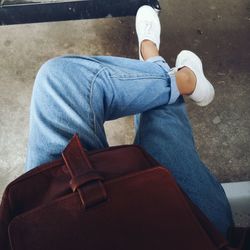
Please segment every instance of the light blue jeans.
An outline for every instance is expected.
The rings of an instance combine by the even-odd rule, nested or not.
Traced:
[[[78,133],[83,144],[87,150],[106,148],[108,145],[103,125],[105,121],[136,114],[142,114],[136,116],[136,123],[137,131],[135,139],[135,143],[140,145],[163,165],[169,169],[178,183],[191,199],[207,216],[225,236],[228,227],[232,225],[232,217],[229,203],[221,186],[201,161],[196,151],[192,133],[184,102],[177,88],[175,76],[162,57],[152,58],[146,62],[118,57],[89,57],[72,55],[53,59],[44,64],[38,72],[35,82],[31,105],[30,130],[26,170],[29,170],[43,163],[59,158],[62,151],[74,134]]]

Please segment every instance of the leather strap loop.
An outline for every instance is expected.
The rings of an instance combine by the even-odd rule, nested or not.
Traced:
[[[77,190],[80,196],[81,201],[85,208],[90,207],[99,203],[107,199],[107,194],[104,187],[103,182],[102,184],[103,179],[98,173],[95,169],[93,169],[87,155],[84,151],[78,136],[74,135],[73,139],[70,142],[62,154],[63,158],[71,176],[70,185],[74,193]]]
[[[80,176],[74,177],[76,176],[72,176],[72,178],[70,182],[71,187],[74,193],[76,190],[76,189],[92,181],[103,180],[105,180],[95,171],[90,171],[85,174]]]
[[[98,182],[92,182],[87,185],[83,186],[82,186],[79,188],[77,190],[80,196],[81,201],[85,208],[88,208],[98,204],[107,200],[107,194],[105,189],[104,186],[101,181],[96,181]]]

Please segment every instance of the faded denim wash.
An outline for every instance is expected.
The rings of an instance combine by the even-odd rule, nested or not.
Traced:
[[[136,131],[135,143],[140,145],[163,165],[169,169],[178,183],[191,199],[207,216],[225,236],[228,227],[232,225],[232,217],[230,207],[222,187],[199,158],[196,150],[191,128],[183,99],[177,88],[174,73],[162,57],[156,57],[144,62],[137,60],[114,57],[96,57],[76,56],[72,55],[53,59],[44,64],[39,71],[35,81],[31,105],[30,129],[26,170],[29,170],[43,163],[59,158],[60,154],[75,132],[78,133],[85,148],[89,150],[108,147],[107,141],[103,125],[105,121],[136,114],[142,114],[136,116]]]

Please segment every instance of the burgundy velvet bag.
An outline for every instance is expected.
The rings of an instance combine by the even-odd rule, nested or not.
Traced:
[[[61,159],[38,167],[19,177],[6,188],[0,208],[0,250],[102,250],[106,249],[111,250],[164,250],[168,249],[181,250],[185,249],[200,250],[231,249],[227,242],[200,211],[186,196],[178,186],[169,172],[161,166],[138,146],[123,146],[90,152],[84,151],[77,136],[74,137],[64,151]]]

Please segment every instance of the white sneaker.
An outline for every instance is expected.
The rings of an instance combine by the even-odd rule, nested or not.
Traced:
[[[139,44],[139,57],[143,62],[143,58],[141,54],[141,44],[143,40],[149,40],[153,42],[156,46],[159,51],[160,43],[160,39],[161,27],[158,15],[156,10],[155,10],[151,7],[147,5],[144,5],[138,9],[136,17],[136,30],[138,38]]]
[[[196,86],[194,92],[189,96],[197,105],[201,106],[205,106],[212,102],[214,98],[215,93],[214,89],[212,85],[206,78],[203,71],[202,63],[200,59],[197,55],[192,52],[187,50],[182,50],[177,57],[176,61],[176,65],[177,69],[184,68],[182,67],[187,67],[191,69],[195,75],[197,80],[196,82]]]

